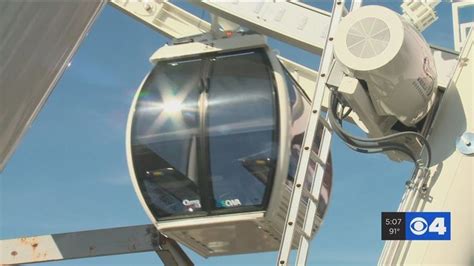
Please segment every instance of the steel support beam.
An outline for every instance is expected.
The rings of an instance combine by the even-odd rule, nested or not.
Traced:
[[[325,43],[330,20],[330,13],[326,11],[298,2],[293,2],[279,1],[275,2],[257,1],[195,1],[190,3],[192,3],[200,6],[212,13],[238,24],[254,30],[260,33],[280,40],[313,53],[317,54],[321,54]]]
[[[0,43],[0,57],[3,64],[0,68],[0,83],[3,87],[0,91],[0,164],[0,172],[44,104],[55,85],[66,68],[76,50],[105,3],[105,0],[94,0],[96,1],[59,2],[10,1],[0,2],[0,35],[3,39]],[[210,29],[210,24],[175,6],[168,2],[149,1],[149,3],[119,0],[112,0],[112,4],[127,14],[169,37],[178,38],[199,34]],[[289,13],[283,9],[275,11],[267,4],[230,2],[222,3],[204,4],[213,9],[226,19],[231,20],[236,18],[251,29],[280,39],[294,45],[296,36],[286,38],[283,20]],[[446,88],[457,61],[457,54],[433,46],[434,56],[438,71],[438,83],[442,89]],[[308,95],[312,95],[312,90],[315,86],[317,72],[286,59],[280,58],[283,64],[291,67],[291,73],[302,85]],[[274,6],[289,6],[288,10],[303,10],[313,12],[320,18],[314,20],[329,21],[329,13],[298,3],[279,3]],[[319,31],[309,35],[318,37],[314,47],[307,49],[320,53],[324,37],[327,29],[323,23],[313,28]],[[271,24],[272,28],[264,29],[266,24],[258,25],[252,22],[252,16],[244,14],[252,9],[246,11],[251,5],[264,16],[258,18]],[[230,8],[219,10],[218,5],[232,5],[237,9],[242,8],[242,16],[237,12],[232,15],[226,14],[232,10]],[[46,67],[38,68],[39,62],[49,62]],[[305,47],[313,42],[303,39]],[[276,22],[269,23],[270,18]],[[324,109],[327,101],[323,101]]]
[[[199,18],[167,1],[139,1],[117,0],[111,0],[110,3],[117,8],[128,15],[149,26],[158,31],[169,38],[173,38],[177,39],[200,34],[211,31],[211,25],[206,21]]]
[[[106,0],[92,0],[88,1],[0,1],[0,172],[2,171],[7,161],[42,107],[59,79],[67,67],[72,57],[100,12],[107,2]]]
[[[0,264],[21,264],[83,258],[102,256],[143,252],[156,251],[165,265],[193,265],[190,260],[175,241],[160,234],[156,229],[154,225],[143,225],[76,232],[47,235],[4,240],[0,240]]]
[[[264,2],[241,2],[237,1],[231,2],[217,1],[211,2],[207,1],[201,2],[190,1],[191,3],[202,7],[214,14],[222,17],[227,20],[246,26],[258,32],[281,40],[301,48],[321,54],[330,19],[330,13],[301,3],[289,2],[268,3]],[[171,38],[179,39],[184,37],[197,35],[212,30],[209,23],[166,1],[158,3],[153,1],[146,3],[121,0],[112,0],[111,2],[115,7],[159,32]],[[297,80],[308,95],[313,95],[317,76],[317,71],[306,67],[280,56],[280,60],[286,68],[290,70],[291,75]],[[446,88],[457,61],[457,54],[440,48],[432,47],[435,58],[436,65],[444,67],[438,67],[438,80],[440,88]],[[305,17],[306,24],[291,22],[287,21],[292,14],[300,18]],[[361,5],[362,0],[353,0],[354,9]],[[312,23],[311,33],[304,33]],[[323,102],[323,110],[326,110],[326,98]]]
[[[474,199],[473,195],[474,183],[473,174],[474,156],[463,154],[456,146],[456,142],[460,141],[462,135],[467,132],[474,132],[473,81],[472,73],[474,72],[474,34],[471,33],[464,46],[457,66],[450,83],[445,91],[428,136],[432,154],[432,166],[427,174],[420,173],[412,180],[408,184],[399,206],[398,212],[434,212],[445,211],[451,213],[451,241],[386,241],[377,265],[474,265]]]

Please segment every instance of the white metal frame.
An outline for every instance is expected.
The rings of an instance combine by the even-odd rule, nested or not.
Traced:
[[[317,54],[322,54],[327,34],[331,13],[326,11],[309,6],[300,2],[279,2],[274,6],[270,3],[265,3],[256,1],[242,2],[213,2],[207,1],[203,2],[191,1],[192,4],[198,5],[211,13],[215,12],[219,15],[234,22],[240,23],[258,32],[280,40],[296,47],[302,48]],[[189,36],[202,34],[202,29],[211,29],[209,23],[190,14],[169,2],[165,1],[163,5],[154,5],[153,12],[146,11],[146,5],[142,2],[119,0],[111,0],[111,4],[138,20],[169,37],[177,39]],[[304,66],[278,55],[280,60],[290,72],[293,77],[300,83],[308,95],[312,95],[316,84],[317,71]],[[456,55],[442,49],[432,47],[436,65],[442,65],[444,68],[438,68],[438,82],[440,87],[445,88],[449,81],[450,76],[456,64]],[[311,39],[303,38],[304,44],[295,41],[300,35],[287,36],[288,31],[299,31],[298,25],[287,26],[282,20],[294,13],[306,15],[308,25],[327,25],[320,27],[311,27],[304,32],[311,35]],[[352,0],[352,11],[362,6],[362,0]],[[170,32],[168,25],[163,21],[171,21],[170,24],[177,26]],[[162,7],[168,10],[179,10],[173,13],[158,11]],[[323,103],[323,108],[326,109],[326,99]],[[316,24],[309,24],[310,21],[316,21]]]
[[[123,12],[135,18],[141,22],[157,30],[162,34],[170,38],[181,38],[204,33],[211,31],[211,24],[199,18],[167,1],[144,1],[114,0],[110,0],[110,3]]]
[[[303,10],[313,10],[313,14],[308,13],[309,21],[314,15],[316,20],[326,21],[329,26],[330,13],[311,8],[301,3],[280,3],[291,11],[280,11],[265,7],[267,14],[244,16],[238,3],[228,3],[232,8],[219,7],[214,3],[207,2],[199,4],[204,8],[225,18],[274,37],[304,49],[320,54],[324,44],[328,42],[326,38],[327,29],[311,29],[309,33],[318,37],[318,41],[309,41],[310,35],[306,36],[302,39],[294,35],[294,32],[288,32],[288,26],[283,23],[274,23],[269,20],[278,21],[278,17],[284,18],[285,12],[298,14]],[[166,1],[150,1],[138,2],[122,0],[111,0],[112,3],[123,11],[157,30],[168,37],[179,38],[200,34],[211,29],[210,24],[196,17]],[[329,54],[333,53],[329,50],[325,50],[321,66],[321,73],[325,75],[318,78],[315,96],[313,100],[313,108],[317,113],[308,125],[308,129],[316,129],[318,125],[320,117],[318,113],[324,107],[321,103],[324,98],[324,82],[327,71],[324,71],[331,60],[326,60]],[[308,84],[314,83],[314,78],[318,73],[283,58],[279,58],[283,64],[293,70],[289,72],[297,79],[302,79]],[[460,49],[463,38],[460,34],[458,27],[465,28],[473,25],[459,25],[457,9],[473,3],[463,2],[455,2],[453,6],[453,14],[455,41],[456,50]],[[289,250],[279,254],[279,259],[284,258],[283,265],[287,263],[295,226],[289,228],[290,232],[285,232],[285,248]],[[331,134],[327,131],[323,136],[323,143],[320,149],[320,160],[325,163],[329,149]],[[74,257],[84,257],[126,253],[131,251],[110,246],[114,251],[94,254],[79,253]],[[299,254],[297,259],[298,265],[306,260],[308,241],[303,238],[300,243]],[[323,167],[318,167],[313,185],[313,195],[317,195],[323,171]],[[310,153],[315,130],[309,130],[305,135],[304,146],[309,148],[305,155]],[[304,168],[307,164],[309,155],[304,159],[300,159],[297,178],[300,182],[304,178]],[[439,54],[437,64],[445,66],[444,51],[437,49],[433,50]],[[16,246],[14,240],[0,240],[0,252],[7,250],[5,246],[12,243]],[[316,209],[316,205],[313,201],[309,207],[307,217],[315,217],[310,213]],[[289,219],[294,216],[296,202],[292,202],[292,211],[288,216],[287,223],[293,220]],[[132,228],[128,227],[116,231],[117,236],[121,236]],[[361,3],[353,0],[351,11],[359,7]],[[57,255],[54,259],[65,259],[72,257]],[[291,198],[301,198],[301,193],[297,192]],[[305,223],[304,229],[311,228],[305,224],[311,224],[309,218]],[[2,252],[2,263],[11,263],[5,260]],[[24,264],[35,260],[23,260]],[[51,249],[55,249],[53,245],[47,244],[46,246],[50,245]],[[46,235],[45,241],[51,242]],[[295,180],[294,185],[301,184]],[[293,191],[301,191],[302,189],[293,189]],[[9,257],[15,254],[10,251]],[[12,263],[18,263],[22,261],[13,261]],[[313,30],[320,30],[316,34]],[[100,230],[94,233],[101,234]],[[300,20],[300,26],[304,24]],[[265,10],[262,5],[261,11]],[[310,91],[309,95],[314,95]],[[301,160],[306,160],[305,164]]]
[[[312,112],[304,135],[303,146],[304,147],[299,159],[295,178],[292,191],[281,244],[277,262],[277,265],[288,265],[289,258],[296,226],[299,209],[303,194],[303,185],[307,175],[307,171],[317,130],[320,122],[322,118],[320,114],[323,98],[327,88],[326,82],[330,66],[333,60],[333,54],[334,38],[339,22],[342,17],[344,10],[344,0],[335,0],[327,37],[320,66],[320,74],[316,82],[316,88],[312,102]],[[323,130],[323,137],[320,146],[318,163],[315,174],[312,178],[310,195],[313,200],[308,200],[308,205],[305,216],[304,224],[299,243],[296,265],[305,265],[308,251],[311,233],[317,208],[317,203],[313,199],[318,199],[327,162],[331,140],[331,134],[326,127]],[[322,124],[327,126],[327,123]]]
[[[413,26],[421,32],[428,27],[438,19],[438,17],[435,11],[435,7],[442,1],[440,0],[418,1],[408,0],[404,0],[401,6],[403,11],[403,15],[407,20],[411,22]]]
[[[326,11],[313,7],[297,1],[290,2],[282,1],[273,2],[269,1],[195,1],[194,3],[204,8],[215,15],[221,16],[240,25],[253,29],[262,34],[270,36],[317,54],[321,54],[324,45],[330,18],[330,13]],[[314,25],[320,26],[315,29]]]
[[[445,211],[451,213],[451,241],[386,241],[377,265],[398,265],[402,264],[431,265],[435,264],[444,265],[471,265],[474,246],[474,233],[472,225],[474,224],[474,201],[472,201],[473,190],[472,167],[474,163],[474,157],[463,154],[456,149],[456,138],[467,132],[474,132],[473,106],[472,73],[474,69],[474,34],[471,33],[461,53],[456,69],[452,75],[450,83],[441,100],[439,108],[433,121],[433,125],[428,135],[428,140],[431,145],[433,162],[428,172],[419,172],[406,188],[397,211],[402,212],[418,212]]]
[[[351,4],[350,11],[351,12],[361,7],[363,3],[363,1],[361,0],[352,0]]]
[[[2,62],[0,73],[0,169],[1,173],[23,137],[30,127],[72,59],[96,19],[107,4],[107,0],[94,0],[86,2],[64,2],[60,3],[31,1],[25,4],[4,1],[0,1],[0,16],[4,22],[0,25]],[[43,12],[37,13],[40,4],[43,8]],[[48,31],[42,32],[47,27]],[[32,39],[38,40],[32,43]],[[55,50],[50,49],[55,46]]]
[[[141,90],[149,75],[146,75],[135,94],[129,111],[126,129],[126,154],[129,173],[133,187],[138,198],[147,215],[156,227],[165,231],[172,228],[210,224],[216,224],[248,219],[253,220],[263,217],[263,213],[259,212],[250,213],[238,216],[234,214],[225,215],[210,217],[195,218],[191,220],[174,220],[158,222],[149,208],[142,194],[135,174],[131,148],[132,124],[133,117],[135,113],[135,109]],[[211,53],[211,52],[226,51],[240,48],[241,49],[260,47],[265,48],[266,44],[262,38],[256,38],[253,36],[245,36],[251,42],[245,43],[236,42],[234,39],[224,39],[217,43],[227,43],[224,45],[215,45],[211,46],[203,43],[195,43],[172,46],[165,46],[159,49],[149,58],[152,64],[162,60],[166,60],[200,54],[205,51]],[[277,93],[284,93],[284,91],[280,91]],[[280,150],[279,154],[285,152]],[[281,159],[278,164],[282,164]],[[223,46],[225,48],[218,48]]]
[[[454,38],[454,44],[455,50],[459,52],[462,49],[463,45],[467,39],[467,28],[471,28],[471,30],[472,30],[474,26],[474,22],[461,23],[460,25],[459,20],[459,10],[474,5],[474,2],[469,1],[466,1],[462,2],[453,2],[452,5],[452,18],[453,22],[452,22]]]

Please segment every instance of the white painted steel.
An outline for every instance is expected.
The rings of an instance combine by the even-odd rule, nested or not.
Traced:
[[[316,216],[317,206],[318,202],[311,201],[307,208],[305,218],[303,229],[303,233],[306,235],[312,235],[312,230],[314,226],[314,220]],[[300,239],[296,261],[296,265],[306,265],[306,262],[309,250],[310,243],[310,239],[302,237]],[[321,158],[328,158],[329,154],[332,136],[331,132],[325,128],[323,134],[321,142],[320,155]],[[319,195],[321,187],[321,183],[324,175],[325,168],[318,164],[311,190],[312,195]]]
[[[466,179],[472,172],[472,168],[469,167],[473,165],[472,158],[464,158],[454,152],[449,158],[444,161],[446,169],[442,171],[439,177],[443,185],[447,185],[444,188],[439,184],[433,188],[434,193],[439,193],[440,199],[435,201],[436,204],[440,204],[444,198],[449,207],[464,206],[466,202],[473,202],[473,198],[469,199],[469,195],[472,195],[472,191],[468,190],[472,187],[472,181]],[[205,24],[202,20],[194,18],[185,23],[180,19],[187,16],[187,12],[175,11],[169,11],[172,9],[162,9],[172,18],[163,20],[158,19],[156,20],[147,20],[146,17],[150,15],[149,12],[141,14],[138,12],[128,14],[133,16],[139,20],[146,23],[154,28],[162,31],[167,36],[177,37],[198,34],[202,32],[202,29],[206,28]],[[449,111],[450,108],[446,107],[450,102],[449,106],[457,106],[451,103],[460,103],[459,95],[454,92],[459,91],[459,94],[463,96],[463,100],[467,100],[472,99],[472,94],[467,88],[472,88],[472,76],[470,80],[468,75],[466,77],[466,72],[469,74],[472,73],[472,64],[468,63],[466,68],[462,71],[463,67],[459,67],[453,80],[453,85],[449,86],[452,88],[445,95],[449,96],[446,100],[445,107],[441,106],[450,112],[446,112],[446,114],[449,119],[445,118],[436,118],[440,121],[454,121],[453,117],[457,118],[460,113],[469,114],[473,113],[472,106],[472,101],[460,106],[465,109],[460,112]],[[0,169],[4,166],[7,159],[16,146],[19,140],[33,120],[39,110],[44,103],[52,89],[55,83],[60,76],[65,67],[69,61],[71,55],[77,47],[84,34],[82,34],[79,38],[78,42],[74,44],[72,50],[70,50],[68,56],[64,60],[62,64],[58,64],[61,68],[47,87],[47,90],[38,94],[39,101],[32,105],[31,106],[35,107],[31,115],[24,121],[19,121],[17,124],[18,128],[22,129],[20,133],[16,133],[7,138],[7,142],[0,143],[0,149],[7,147],[10,150],[6,157],[0,158]],[[295,40],[294,36],[291,37],[285,36],[285,31],[279,32],[277,27],[276,29],[271,22],[269,28],[259,25],[258,23],[254,25],[247,21],[245,25],[251,25],[250,28],[255,29],[264,33],[269,31],[271,36],[275,36],[296,46],[303,47],[307,45],[311,45],[310,42],[304,43],[297,43],[301,40]],[[432,247],[423,246],[420,242],[421,249],[417,247],[412,250],[417,250],[406,253],[409,259],[418,254],[425,253],[419,251],[429,252],[427,251],[436,252],[440,255],[436,256],[432,259],[437,262],[438,257],[442,256],[446,253],[443,245],[439,246],[435,245]],[[64,259],[64,254],[58,253],[58,247],[55,248],[50,235],[37,238],[42,240],[45,245],[41,245],[42,249],[44,247],[52,252],[45,257],[61,259],[61,255]],[[461,228],[465,231],[469,231],[469,221],[471,226],[473,223],[469,219],[470,216],[472,221],[472,204],[470,210],[468,207],[467,211],[471,211],[470,213],[463,209],[460,210],[458,220],[461,223],[454,226]],[[462,243],[455,241],[457,250],[448,247],[450,254],[469,254],[469,250],[473,250],[472,242]],[[436,129],[435,128],[433,136],[437,134],[438,138],[433,137],[436,141],[437,145],[440,145],[439,149],[442,150],[442,145],[448,145],[445,138],[443,137],[446,130],[449,131],[452,125],[448,123],[450,126]],[[454,173],[455,171],[461,177],[460,181],[455,180],[450,184],[461,191],[461,193],[448,194],[447,188],[451,185],[445,180],[448,180],[448,173]],[[407,195],[403,199],[404,204],[401,205],[401,210],[404,205],[406,210],[409,207],[406,207],[409,203],[413,205],[416,199],[422,197],[419,193],[407,191]],[[441,64],[437,61],[435,53],[435,59],[438,65],[444,65],[440,70],[444,70],[449,69],[444,62],[444,58],[446,53],[438,49],[434,49],[438,52]],[[321,44],[314,47],[306,47],[305,49],[321,53],[322,47]],[[18,107],[6,108],[2,101],[1,106],[5,107],[6,112],[18,112]],[[100,10],[100,8],[95,11],[92,19],[87,23],[89,23],[84,29],[85,33],[93,20]],[[248,219],[257,219],[264,214],[260,213],[258,214],[249,214]],[[2,252],[6,249],[4,247],[7,240],[2,240],[0,243],[0,251]],[[36,23],[37,26],[44,27],[36,22],[25,19],[23,19],[23,23]],[[323,18],[326,17],[326,20],[329,21],[329,15],[322,12],[318,15]],[[2,259],[0,263],[5,263],[10,264],[10,261],[4,261],[4,259],[8,254],[4,255],[3,252],[1,257]],[[312,8],[304,7],[304,4],[298,3],[290,3],[309,10]],[[119,252],[117,248],[114,254],[130,253],[130,251],[123,250]],[[471,117],[468,117],[468,126],[472,132]],[[323,143],[322,150],[326,146],[325,143],[329,146],[330,141],[324,140]],[[325,40],[325,32],[320,32],[319,39],[324,38]],[[277,18],[282,15],[273,12],[273,19]],[[469,257],[463,257],[465,263],[469,265]],[[454,58],[456,55],[450,57],[449,62],[457,62]],[[237,13],[228,16],[230,18],[234,18],[240,13],[236,12]],[[293,71],[291,75],[299,77],[297,71]],[[261,22],[268,22],[264,20],[271,17],[261,17]],[[145,11],[149,11],[150,7],[143,6]],[[8,16],[0,16],[0,21],[3,19],[8,18]],[[456,91],[455,85],[463,86]],[[4,69],[9,70],[15,69],[10,66]],[[23,29],[28,28],[19,24],[18,26]],[[310,78],[304,78],[310,85]],[[472,60],[472,53],[469,53],[470,62]],[[18,95],[16,91],[13,96],[8,99],[15,97]],[[228,221],[233,219],[230,217],[223,219]],[[192,30],[187,27],[191,27],[190,25],[196,26]],[[113,2],[119,3],[121,0],[113,0]],[[440,86],[444,86],[442,80],[440,80]],[[18,31],[25,35],[30,33]],[[307,71],[309,77],[312,75],[310,71]],[[25,238],[22,240],[32,240],[32,238]],[[400,256],[401,249],[396,250]],[[81,12],[76,7],[75,12]],[[472,37],[469,42],[472,47]],[[30,94],[32,91],[27,91],[26,95]],[[445,74],[447,73],[451,73],[450,70],[447,70]],[[431,208],[438,205],[434,205],[426,208]],[[174,31],[179,29],[179,34]],[[326,134],[324,134],[323,139],[326,139]],[[6,99],[6,97],[0,97],[0,99]],[[471,227],[470,231],[474,233],[474,231]],[[115,238],[111,238],[110,241],[114,241]],[[450,134],[448,131],[447,136],[452,136]],[[222,10],[218,13],[224,14]],[[463,65],[467,62],[461,61]],[[13,255],[11,250],[9,256]],[[127,10],[122,8],[123,11],[127,12]],[[390,254],[387,256],[393,259]],[[4,2],[7,4],[11,3],[13,2]],[[6,9],[0,8],[0,10],[8,10]],[[384,254],[386,254],[386,249],[384,249]],[[27,252],[21,254],[31,254]],[[17,62],[25,63],[20,60]],[[57,6],[58,6],[58,3],[53,3]],[[65,15],[64,13],[56,15]],[[33,248],[31,245],[27,248]],[[114,248],[113,245],[108,248]],[[85,253],[80,256],[86,256]],[[441,136],[442,140],[438,141]],[[449,148],[447,151],[452,152]],[[243,17],[240,19],[248,19]],[[172,25],[180,25],[177,27]],[[50,38],[56,40],[58,38]],[[294,69],[298,69],[297,65]],[[474,239],[473,235],[470,239]],[[445,258],[449,258],[449,256],[445,256]],[[12,263],[20,263],[16,261]],[[91,4],[91,1],[86,2]],[[70,30],[65,29],[70,33]],[[2,50],[5,47],[0,47]],[[462,236],[458,239],[463,239]],[[435,133],[439,131],[442,133]],[[239,8],[238,4],[236,8]],[[85,20],[85,17],[81,18]],[[169,21],[175,21],[172,23]],[[0,23],[1,26],[4,23]],[[39,44],[35,43],[33,44],[37,45]],[[312,96],[312,93],[308,94]],[[456,166],[460,166],[457,169]],[[92,239],[88,239],[89,242]],[[227,15],[223,16],[227,17]]]
[[[434,9],[442,1],[438,0],[426,0],[418,1],[408,0],[404,0],[403,5],[402,3],[401,7],[403,11],[403,16],[411,22],[420,32],[424,30],[428,27],[438,19],[438,17]]]
[[[95,0],[91,1],[0,1],[0,121],[0,173],[22,138],[43,106],[61,76],[66,69],[77,49],[107,1],[103,0]]]
[[[164,34],[172,38],[182,38],[188,36],[193,36],[202,33],[202,30],[210,31],[210,24],[206,21],[198,18],[174,5],[170,2],[166,2],[166,9],[171,10],[180,10],[172,14],[172,19],[181,22],[180,26],[171,31],[166,30],[175,22],[168,24],[168,19],[161,20],[151,19],[147,12],[136,12],[136,8],[143,9],[144,7],[143,3],[135,4],[130,3],[125,4],[124,0],[113,0],[111,3],[126,14],[131,16],[161,33],[168,32]],[[290,70],[290,74],[297,80],[308,95],[313,95],[317,73],[316,71],[280,56],[278,56],[279,60]],[[457,61],[456,54],[436,48],[432,48],[436,65],[443,65],[443,68],[438,68],[439,86],[445,89]],[[261,26],[252,24],[252,16],[240,16],[242,9],[236,12],[233,16],[227,17],[226,12],[233,12],[230,8],[217,12],[228,19],[235,16],[239,16],[241,20],[248,20],[244,25],[250,25],[252,30],[265,34],[266,30],[262,31]],[[321,16],[320,20],[324,20],[325,16],[329,22],[330,13],[306,5],[302,3],[290,3],[295,6],[296,10],[303,9],[308,11],[315,12],[315,16]],[[244,7],[249,8],[253,5],[257,5],[257,10],[263,11],[263,6],[255,2],[253,3],[240,3]],[[276,36],[270,35],[276,37],[285,35],[284,28],[277,27],[271,30],[277,31]],[[327,29],[319,34],[323,43]],[[310,50],[315,50],[322,49],[322,44],[311,48]],[[354,0],[354,9],[363,1]],[[289,39],[281,39],[287,42],[291,45],[297,45]],[[324,100],[323,105],[324,111],[327,107],[327,100]],[[322,28],[319,24],[316,29]],[[196,2],[190,2],[194,4],[200,5]],[[213,8],[218,9],[217,4]],[[163,7],[159,4],[158,7]],[[183,28],[188,27],[188,29]]]
[[[3,116],[10,119],[17,119],[10,122],[0,121],[3,129],[0,133],[0,171],[4,168],[8,159],[14,151],[23,136],[41,108],[70,59],[71,57],[60,59],[67,63],[62,64],[50,63],[61,68],[57,75],[51,75],[46,83],[51,82],[49,86],[32,81],[32,74],[40,70],[33,61],[17,60],[15,64],[5,64],[3,71],[16,71],[21,65],[25,71],[29,73],[29,78],[21,81],[28,84],[13,84],[29,90],[21,90],[13,89],[8,92],[8,96],[3,96],[5,90],[1,91],[2,95],[1,99],[9,99],[7,102],[0,104],[1,114],[17,114],[16,116],[8,115]],[[173,38],[183,37],[189,34],[193,35],[199,34],[204,30],[210,28],[209,23],[194,16],[183,10],[173,12],[179,9],[167,1],[162,16],[172,16],[168,19],[151,19],[148,12],[134,12],[135,8],[131,5],[125,5],[123,1],[116,0],[112,2],[120,10],[158,31]],[[441,89],[446,88],[457,61],[457,54],[438,48],[432,48],[435,59],[436,65],[444,67],[438,67],[438,82]],[[47,56],[52,63],[53,56],[49,53],[56,52],[63,54],[57,50],[49,49],[53,42],[62,39],[57,37],[42,39],[47,41],[44,45],[49,52],[35,52],[42,47],[42,42],[28,41],[24,48],[21,42],[14,41],[16,49],[23,49],[29,53],[18,53],[32,60],[39,56]],[[33,23],[36,27],[53,29],[58,25],[69,34],[73,33],[72,29],[61,27],[66,23],[59,23],[43,27],[41,23],[27,19],[21,19],[22,15],[15,14],[15,18],[20,19],[22,23],[17,23],[19,30],[14,30],[10,26],[7,30],[11,30],[19,35],[13,39],[20,39],[20,35],[24,34],[32,38],[36,36],[43,36],[40,30],[33,29],[31,33],[24,30],[28,28],[25,23]],[[296,78],[300,77],[300,81],[307,84],[301,86],[311,94],[314,82],[297,73],[309,72],[305,69],[297,69],[298,64],[294,64],[294,71],[290,73]],[[329,21],[329,13],[309,7],[301,3],[291,3],[297,6],[317,13],[322,17],[327,16]],[[26,94],[34,102],[24,105],[19,104],[10,99],[23,99]],[[41,9],[58,16],[65,16],[69,21],[71,16],[65,14],[68,12],[59,13],[51,9]],[[90,5],[95,3],[94,1],[61,3],[67,5]],[[3,1],[1,5],[22,4],[19,2],[9,2]],[[10,10],[7,15],[0,17],[7,20],[14,13]],[[251,25],[251,29],[265,33],[258,26]],[[15,126],[16,130],[4,125],[8,123]],[[75,8],[73,12],[83,12],[81,8]],[[82,24],[77,22],[70,24],[76,27]],[[313,50],[320,50],[322,46],[314,46]],[[295,45],[291,40],[282,38],[283,40]],[[26,71],[30,64],[34,71]],[[38,73],[37,77],[45,78],[44,74]],[[59,8],[58,3],[50,2]],[[282,36],[283,32],[273,33]],[[38,84],[33,88],[30,83]],[[27,46],[35,44],[32,49]],[[10,25],[7,23],[1,23],[0,25]],[[173,26],[180,22],[179,27]],[[12,78],[16,75],[7,74]],[[38,2],[28,2],[33,5]],[[25,107],[33,109],[27,111]],[[7,8],[0,9],[6,12]],[[33,52],[35,56],[28,55]],[[105,0],[100,2],[105,5]],[[3,45],[2,50],[7,48]],[[36,11],[37,7],[32,9]]]
[[[209,53],[213,53],[225,51],[229,52],[231,51],[256,48],[266,46],[266,37],[258,34],[253,34],[249,35],[237,36],[230,38],[226,38],[205,42],[195,42],[178,45],[166,45],[156,50],[150,58],[150,62],[154,64],[158,62],[172,59],[176,59],[193,55],[204,55]]]
[[[470,1],[456,1],[451,4],[452,6],[452,24],[453,28],[454,44],[455,50],[459,52],[462,49],[463,45],[467,38],[467,28],[470,27],[472,31],[474,26],[474,22],[460,23],[459,18],[459,10],[474,5],[474,2]]]
[[[437,73],[434,59],[429,46],[419,32],[409,23],[398,14],[387,8],[379,6],[364,6],[346,16],[341,22],[336,36],[335,53],[337,60],[350,69],[355,77],[366,81],[372,102],[379,116],[393,116],[407,126],[413,126],[427,114],[433,105],[436,97],[437,87]]]
[[[200,34],[211,31],[211,27],[209,23],[176,6],[167,1],[142,1],[116,0],[112,0],[109,2],[120,10],[157,30],[162,34],[170,38],[181,38]]]
[[[330,20],[330,13],[299,2],[293,2],[279,1],[275,2],[259,1],[238,1],[193,1],[192,3],[196,4],[214,14],[246,27],[250,28],[258,32],[283,41],[317,54],[321,54],[325,41]]]
[[[153,225],[140,225],[135,226],[94,230],[87,231],[57,234],[2,240],[0,240],[0,264],[14,265],[28,263],[53,261],[79,258],[83,258],[119,254],[151,251],[155,250],[153,240],[158,241],[158,235],[156,230]]]
[[[352,0],[351,4],[350,11],[351,12],[361,7],[363,3],[363,0]]]
[[[294,235],[297,224],[298,213],[303,192],[303,186],[306,176],[315,136],[321,117],[320,112],[323,99],[326,89],[327,74],[332,63],[333,59],[333,39],[344,10],[344,1],[335,0],[332,13],[329,29],[326,40],[320,66],[320,74],[316,82],[316,89],[312,101],[312,110],[315,110],[310,117],[304,136],[303,143],[303,151],[299,159],[295,178],[289,203],[289,207],[286,219],[279,253],[277,261],[277,265],[288,265]],[[314,219],[317,207],[317,203],[312,201],[308,201],[309,203],[305,214],[303,230],[306,235],[311,235],[313,226]],[[331,139],[331,133],[324,128],[322,142],[320,146],[319,155],[321,161],[326,162],[328,156]],[[312,181],[311,194],[319,196],[324,172],[324,168],[319,164],[316,169],[315,175]],[[309,244],[309,240],[301,236],[298,250],[297,261],[297,265],[304,265],[306,261]]]
[[[399,212],[421,211],[425,212],[436,211],[444,211],[451,212],[451,240],[447,241],[387,241],[378,262],[381,265],[473,265],[474,261],[473,253],[474,247],[474,201],[473,194],[474,188],[473,173],[474,157],[463,154],[456,150],[456,139],[467,131],[474,132],[473,86],[474,56],[474,34],[471,34],[460,56],[467,60],[460,60],[450,83],[443,96],[428,138],[432,151],[432,165],[426,178],[418,174],[412,186],[405,191],[398,209]]]

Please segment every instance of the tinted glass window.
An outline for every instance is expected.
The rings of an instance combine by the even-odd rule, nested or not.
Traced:
[[[236,212],[260,209],[265,206],[269,196],[275,168],[277,145],[277,115],[273,71],[270,66],[264,50],[253,50],[244,52],[235,52],[230,54],[208,55],[198,59],[159,63],[149,76],[139,94],[133,119],[131,140],[133,163],[138,184],[144,198],[154,215],[158,219],[179,217],[185,215],[207,215],[224,212]],[[254,207],[243,209],[239,207]]]
[[[159,63],[152,72],[142,88],[138,98],[132,130],[132,151],[136,175],[143,195],[155,216],[166,217],[175,214],[193,214],[201,210],[200,197],[197,172],[197,144],[199,137],[200,117],[199,113],[200,87],[200,71],[202,64],[202,60],[190,60],[178,62]]]
[[[276,160],[276,128],[275,91],[273,73],[263,52],[253,52],[218,56],[213,59],[207,108],[208,122],[210,171],[212,182],[212,187],[216,208],[228,208],[244,206],[257,206],[263,204],[267,187],[274,174],[274,167]]]

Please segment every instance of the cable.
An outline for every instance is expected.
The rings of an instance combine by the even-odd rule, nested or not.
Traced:
[[[340,118],[342,120],[343,120],[348,117],[348,115],[352,112],[352,108],[350,106],[347,111],[344,113],[340,113],[342,114]]]
[[[402,152],[408,155],[415,163],[419,164],[418,160],[416,159],[417,155],[407,147],[397,142],[389,142],[392,140],[402,137],[410,135],[415,135],[415,137],[421,137],[422,141],[426,146],[427,143],[422,136],[415,132],[406,132],[398,133],[388,136],[380,138],[369,139],[359,138],[346,133],[338,123],[334,123],[334,112],[337,107],[337,101],[333,100],[340,97],[332,97],[332,105],[330,110],[332,113],[330,117],[332,121],[333,126],[337,134],[350,145],[354,149],[360,152],[372,153],[385,151],[390,150],[397,150]],[[428,144],[427,148],[428,156],[428,160],[427,166],[430,162],[430,150]]]
[[[341,96],[337,91],[332,91],[330,98],[330,103],[328,115],[331,124],[335,133],[342,139],[343,139],[350,148],[359,152],[370,153],[375,153],[395,150],[403,153],[409,156],[419,168],[429,167],[431,163],[431,149],[429,144],[425,138],[419,133],[410,131],[397,133],[382,137],[376,138],[362,138],[353,136],[342,129],[342,121],[352,110],[349,105],[345,103],[342,103]],[[427,156],[425,165],[421,162],[421,158],[418,159],[423,151],[418,155],[406,145],[402,144],[396,140],[405,137],[413,137],[421,142],[423,148],[425,148]],[[338,114],[337,109],[341,104],[342,108],[341,113]],[[343,108],[349,106],[349,110],[345,113]]]

